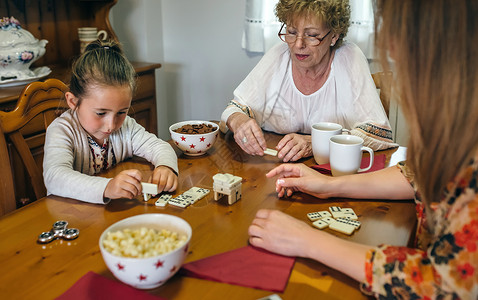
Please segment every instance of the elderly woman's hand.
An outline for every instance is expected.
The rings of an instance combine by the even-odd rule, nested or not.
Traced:
[[[267,147],[265,139],[263,133],[261,129],[255,120],[242,113],[233,113],[228,119],[227,124],[230,130],[234,132],[234,138],[237,144],[247,153],[253,155],[264,155],[264,151]]]
[[[278,153],[278,158],[283,160],[283,162],[296,161],[304,157],[308,157],[312,155],[311,136],[309,135],[303,135],[294,133],[290,133],[283,137],[279,142],[276,148],[279,152]]]

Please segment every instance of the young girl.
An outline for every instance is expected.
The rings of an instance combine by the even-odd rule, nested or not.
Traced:
[[[478,2],[474,0],[459,1],[447,0],[407,0],[395,1],[377,0],[378,47],[386,67],[387,58],[393,58],[401,100],[401,105],[410,127],[410,141],[407,148],[407,161],[397,166],[371,173],[338,177],[325,176],[301,164],[286,164],[273,169],[267,176],[280,176],[275,185],[280,196],[297,191],[306,192],[319,198],[338,197],[374,199],[415,199],[417,206],[418,230],[415,248],[382,245],[374,247],[351,242],[318,230],[279,211],[260,210],[249,229],[250,244],[286,255],[307,257],[321,262],[350,276],[363,284],[363,289],[380,299],[478,299],[478,129],[478,55]]]
[[[113,178],[106,178],[91,176],[109,168],[133,155],[145,158],[155,166],[151,179],[152,182],[158,184],[158,191],[174,191],[177,186],[178,167],[176,154],[170,145],[148,132],[132,118],[127,115],[135,88],[136,72],[124,55],[119,45],[112,41],[95,41],[87,46],[86,50],[73,65],[69,91],[64,95],[70,109],[54,120],[47,130],[44,150],[43,173],[47,193],[94,203],[108,203],[110,199],[127,198],[132,199],[142,192],[141,182],[144,181],[140,172],[133,169],[123,171]]]

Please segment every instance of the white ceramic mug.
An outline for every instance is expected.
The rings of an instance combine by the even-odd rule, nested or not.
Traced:
[[[333,176],[339,176],[353,174],[360,172],[368,171],[372,167],[374,159],[374,153],[371,148],[363,146],[364,140],[358,136],[350,135],[338,135],[330,137],[330,163],[331,171]],[[370,155],[370,162],[368,168],[360,168],[362,157],[362,151],[367,151]]]
[[[79,28],[78,29],[78,34],[80,42],[80,53],[83,53],[87,45],[92,42],[98,39],[103,40],[107,39],[108,35],[108,33],[104,30],[102,30],[98,31],[96,27],[81,27]]]
[[[321,122],[313,124],[311,129],[312,149],[315,161],[319,164],[325,164],[329,162],[329,143],[330,137],[335,135],[339,135],[345,132],[349,132],[348,130],[343,128],[340,124],[328,122]]]

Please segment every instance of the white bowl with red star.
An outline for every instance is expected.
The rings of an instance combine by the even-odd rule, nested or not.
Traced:
[[[178,271],[182,265],[187,255],[192,232],[190,225],[183,219],[172,215],[151,213],[138,215],[121,220],[108,227],[102,234],[99,241],[100,250],[104,260],[108,268],[119,281],[139,289],[150,289],[158,287],[162,285]],[[127,229],[136,230],[144,227],[158,230],[165,229],[186,236],[185,242],[177,248],[169,252],[160,255],[143,258],[124,257],[119,255],[114,255],[106,249],[103,242],[107,236],[107,232],[115,232]]]
[[[177,147],[185,154],[191,156],[199,156],[204,154],[212,147],[216,140],[218,136],[219,132],[219,126],[215,123],[207,121],[194,120],[192,121],[185,121],[176,123],[170,126],[169,129],[172,139]],[[212,126],[215,129],[211,132],[207,133],[195,133],[193,134],[181,133],[174,131],[186,125],[199,125],[204,124]]]

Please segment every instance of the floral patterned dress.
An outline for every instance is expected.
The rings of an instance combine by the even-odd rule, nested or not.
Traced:
[[[416,249],[386,245],[381,245],[367,253],[365,269],[366,273],[366,279],[361,288],[365,293],[369,293],[380,299],[478,299],[478,154],[463,171],[451,182],[447,185],[445,195],[441,202],[432,207],[435,217],[435,236],[430,232],[427,224],[425,207],[416,192],[417,215],[418,219]],[[403,162],[397,166],[414,187],[413,176]]]

